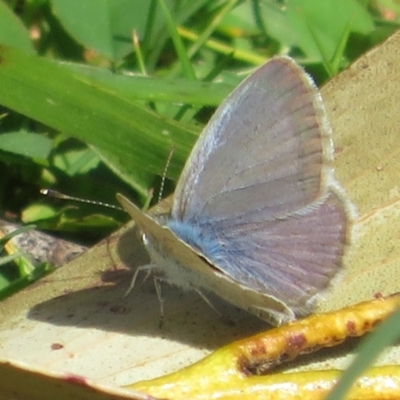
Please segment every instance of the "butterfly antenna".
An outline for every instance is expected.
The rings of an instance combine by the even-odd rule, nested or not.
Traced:
[[[45,188],[47,189],[40,189],[40,193],[43,195],[50,197],[64,200],[68,200],[94,205],[101,206],[125,212],[122,208],[108,203],[80,198],[64,194],[55,190],[49,189]]]
[[[163,193],[165,184],[167,171],[168,169],[174,153],[175,149],[176,148],[172,147],[169,153],[169,154],[163,173],[160,188],[158,199],[158,203],[160,203],[162,198]]]

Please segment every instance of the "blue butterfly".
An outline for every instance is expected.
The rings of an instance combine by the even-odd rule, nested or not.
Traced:
[[[154,219],[142,212],[123,195],[117,195],[120,202],[142,231],[153,264],[140,269],[151,268],[162,279],[186,289],[212,291],[225,300],[274,324],[280,324],[313,311],[318,294],[328,287],[332,279],[341,268],[348,227],[347,201],[333,174],[333,148],[329,124],[326,118],[320,94],[309,76],[289,57],[277,57],[264,64],[240,84],[219,107],[200,136],[189,157],[178,182],[170,215],[165,218]]]

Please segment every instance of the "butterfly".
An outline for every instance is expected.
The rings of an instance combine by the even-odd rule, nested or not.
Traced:
[[[177,185],[170,214],[154,218],[144,213],[126,198],[118,193],[117,198],[139,227],[152,262],[149,266],[159,278],[182,288],[215,293],[225,300],[275,325],[281,324],[312,312],[319,294],[328,287],[333,278],[341,270],[349,222],[345,194],[334,177],[332,138],[321,97],[311,78],[289,57],[276,57],[265,63],[240,84],[225,100],[216,111],[199,137],[185,165]]]

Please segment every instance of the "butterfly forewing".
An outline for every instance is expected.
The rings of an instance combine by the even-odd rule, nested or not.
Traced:
[[[290,214],[314,201],[323,191],[322,181],[324,168],[330,169],[326,162],[331,152],[328,128],[324,121],[322,105],[317,91],[308,76],[290,59],[281,57],[271,60],[246,79],[220,106],[199,138],[187,162],[177,186],[172,213],[174,219],[186,221],[202,220],[217,221],[239,217],[266,220]]]

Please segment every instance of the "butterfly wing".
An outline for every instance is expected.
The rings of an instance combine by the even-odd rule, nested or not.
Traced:
[[[279,57],[266,63],[245,80],[219,107],[198,140],[186,164],[177,186],[172,212],[172,219],[188,221],[206,220],[215,222],[238,217],[266,220],[289,214],[309,204],[321,195],[324,185],[323,179],[328,179],[330,167],[326,162],[331,156],[332,152],[328,125],[325,120],[322,103],[318,92],[308,75],[289,58]]]
[[[338,194],[331,167],[332,149],[329,128],[318,92],[309,78],[291,59],[277,58],[264,65],[240,85],[219,108],[200,137],[185,167],[178,184],[169,226],[178,236],[210,261],[218,269],[243,286],[279,299],[300,315],[311,310],[311,298],[326,287],[340,268],[346,237],[347,219],[343,196]]]
[[[278,299],[288,306],[298,315],[304,315],[312,310],[314,304],[309,300],[328,286],[331,280],[340,268],[346,241],[346,211],[340,194],[331,189],[322,204],[313,204],[305,208],[299,213],[273,221],[264,221],[245,223],[237,223],[227,220],[220,222],[217,227],[210,223],[204,222],[189,232],[198,230],[199,234],[193,235],[182,230],[180,224],[170,228],[187,243],[209,259],[219,270],[244,286]]]
[[[309,77],[289,58],[276,58],[261,67],[238,87],[218,109],[201,135],[187,162],[178,184],[170,218],[165,228],[119,195],[120,202],[136,221],[148,239],[150,255],[163,269],[169,281],[185,288],[198,287],[213,291],[228,301],[257,315],[278,324],[310,311],[314,295],[326,287],[340,267],[346,234],[346,213],[342,196],[337,193],[330,163],[332,152],[329,129],[318,92]]]

